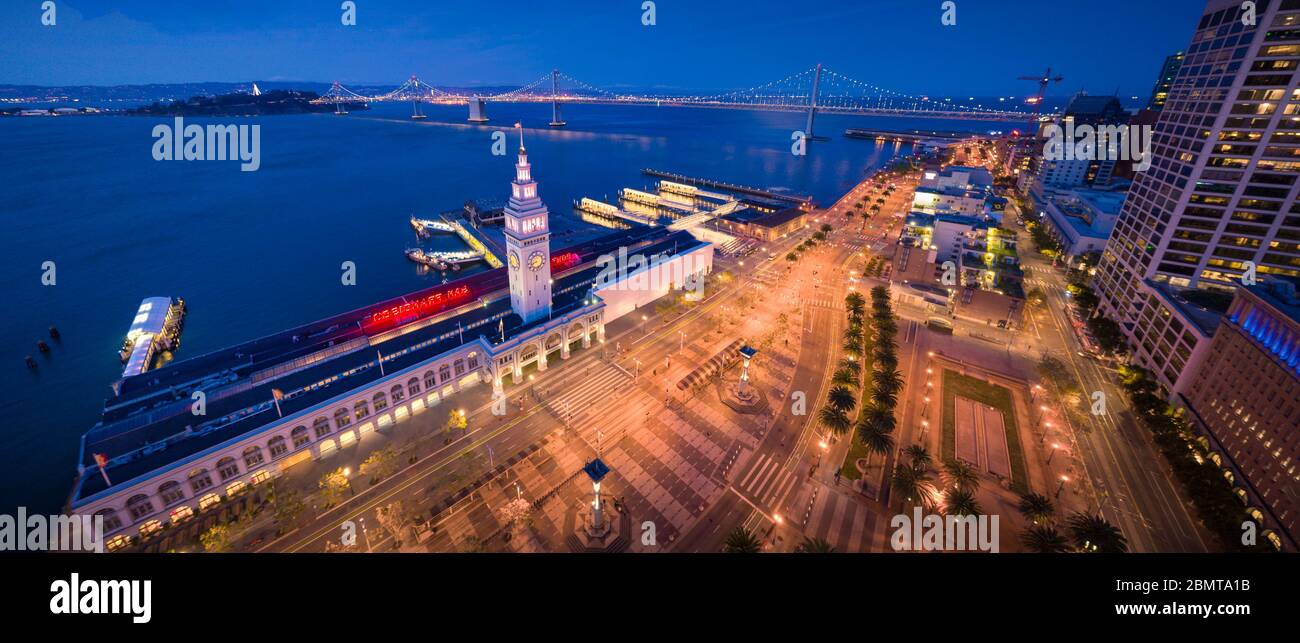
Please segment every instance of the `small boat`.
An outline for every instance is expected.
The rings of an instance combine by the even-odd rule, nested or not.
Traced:
[[[51,325],[48,330],[49,335],[52,339],[59,340],[61,337],[60,333],[55,326]]]
[[[38,350],[42,353],[49,353],[50,349],[44,340],[38,340],[37,345]]]
[[[29,369],[34,370],[38,367],[37,363],[32,356],[29,355],[25,357],[25,361],[26,365]]]

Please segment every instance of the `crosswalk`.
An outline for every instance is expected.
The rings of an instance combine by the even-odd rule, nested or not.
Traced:
[[[545,408],[564,425],[571,428],[586,426],[592,423],[592,415],[606,402],[628,390],[633,376],[613,363],[599,365],[600,370],[580,383],[566,387],[564,391],[554,396],[545,396],[542,401]]]
[[[749,499],[766,512],[771,513],[779,508],[779,504],[797,481],[798,475],[769,455],[763,455],[751,464],[749,468],[739,476],[734,489],[739,493]]]
[[[836,298],[829,297],[813,298],[806,297],[801,300],[804,305],[821,307],[836,310],[844,310],[844,303]]]

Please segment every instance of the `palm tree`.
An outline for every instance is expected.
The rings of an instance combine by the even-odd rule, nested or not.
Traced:
[[[858,380],[855,374],[842,369],[837,369],[834,373],[832,379],[832,384],[837,385],[856,387],[858,384]]]
[[[806,538],[793,550],[798,553],[836,553],[836,549],[823,539],[819,538]]]
[[[851,427],[851,421],[844,412],[829,405],[821,408],[818,414],[819,420],[836,436],[843,435]]]
[[[846,310],[851,314],[861,314],[865,305],[865,299],[860,293],[852,292],[845,297]]]
[[[1018,506],[1020,513],[1030,520],[1036,525],[1050,522],[1053,516],[1054,508],[1052,500],[1038,493],[1030,492],[1021,496]]]
[[[859,347],[862,344],[864,337],[863,331],[860,325],[850,325],[843,334],[843,340],[847,343],[851,343]]]
[[[726,553],[759,553],[762,547],[761,543],[755,534],[742,526],[738,526],[728,534],[724,543],[723,551]]]
[[[869,423],[878,426],[883,432],[892,434],[896,427],[897,422],[892,408],[872,405],[866,408],[861,420],[865,423]]]
[[[1127,542],[1119,529],[1098,515],[1075,512],[1067,519],[1066,523],[1073,540],[1080,550],[1086,552],[1113,553],[1123,553],[1127,551]]]
[[[884,456],[893,451],[896,443],[892,433],[892,427],[887,427],[871,421],[861,421],[856,426],[858,439],[868,452]]]
[[[933,488],[929,474],[924,470],[896,461],[891,481],[891,486],[895,494],[902,498],[904,506],[919,506],[928,511],[933,508],[933,498],[931,492]]]
[[[861,375],[862,367],[861,363],[856,360],[842,359],[837,366],[838,369],[849,371],[856,377]]]
[[[902,373],[892,370],[882,370],[874,373],[872,377],[874,384],[878,390],[888,390],[896,393],[901,389],[903,382]]]
[[[1031,526],[1021,534],[1021,542],[1029,551],[1039,553],[1063,553],[1069,551],[1069,545],[1065,537],[1054,528],[1048,525],[1036,525]]]
[[[979,488],[980,480],[978,472],[971,466],[963,461],[955,459],[944,463],[944,477],[951,488],[972,492]]]
[[[903,451],[908,457],[913,468],[923,470],[928,468],[932,461],[932,458],[925,446],[918,444],[913,444],[904,448]]]
[[[882,389],[878,389],[873,393],[872,400],[873,405],[880,407],[892,409],[897,405],[897,393]]]
[[[973,495],[970,491],[962,488],[954,488],[948,490],[944,495],[944,500],[946,508],[945,514],[955,516],[971,516],[981,514],[981,509]]]
[[[856,407],[857,403],[857,396],[849,388],[842,386],[833,386],[828,393],[828,404],[832,407],[846,414],[853,411]]]

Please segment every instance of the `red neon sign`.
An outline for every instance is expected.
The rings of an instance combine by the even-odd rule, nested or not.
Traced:
[[[550,261],[552,273],[557,272],[576,266],[581,263],[581,256],[574,252],[567,252],[558,255],[552,256]]]
[[[394,306],[373,314],[366,325],[368,330],[378,325],[393,325],[425,317],[445,310],[454,305],[462,303],[470,299],[473,294],[467,285],[461,285],[453,289],[437,292],[416,300]]]

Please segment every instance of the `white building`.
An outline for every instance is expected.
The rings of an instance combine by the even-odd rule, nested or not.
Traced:
[[[548,216],[521,143],[506,221],[510,265],[223,350],[181,361],[120,381],[100,423],[83,435],[77,479],[68,501],[68,513],[103,516],[108,547],[113,550],[220,507],[225,501],[301,462],[326,458],[370,432],[386,428],[441,403],[466,388],[490,382],[496,391],[524,381],[525,369],[547,370],[551,362],[604,340],[606,322],[680,287],[699,287],[712,266],[712,244],[699,242],[688,233],[659,229],[619,232],[551,257]],[[206,403],[203,415],[194,413],[193,401],[200,392]],[[611,262],[624,268],[609,272]]]

